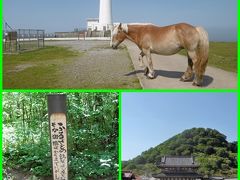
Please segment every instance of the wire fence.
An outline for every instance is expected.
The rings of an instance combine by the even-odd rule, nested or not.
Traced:
[[[6,53],[18,53],[22,51],[27,51],[45,47],[44,46],[44,42],[45,34],[44,30],[26,29],[19,29],[17,30],[12,30],[4,31],[3,36],[3,52]]]

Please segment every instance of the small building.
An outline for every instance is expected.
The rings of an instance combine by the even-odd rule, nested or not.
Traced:
[[[90,31],[88,30],[93,31],[96,30],[94,31],[100,30],[99,23],[99,19],[97,18],[90,18],[88,19],[87,20],[87,30]]]
[[[107,29],[106,26],[102,26],[99,22],[99,19],[97,18],[90,18],[88,19],[87,20],[87,32],[86,36],[89,37],[110,37],[111,35],[111,30],[110,30],[112,26],[107,26]]]
[[[157,163],[157,167],[161,169],[161,173],[159,174],[153,174],[152,176],[157,179],[162,180],[194,180],[201,179],[204,177],[203,176],[197,173],[199,166],[195,160],[194,157],[178,156],[165,156],[163,157],[162,157],[160,162]]]

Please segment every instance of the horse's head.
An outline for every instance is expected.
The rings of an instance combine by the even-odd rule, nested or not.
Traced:
[[[110,44],[113,49],[117,49],[117,48],[119,45],[120,44],[126,39],[126,35],[124,31],[121,22],[120,24],[114,27],[112,33],[112,35],[111,44]]]

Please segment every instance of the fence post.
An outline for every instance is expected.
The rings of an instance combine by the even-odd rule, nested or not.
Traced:
[[[45,43],[44,45],[45,41],[45,31],[43,29],[42,33],[43,31],[43,49],[45,45]]]
[[[39,49],[39,31],[37,29],[37,37],[38,47]]]
[[[18,31],[18,38],[19,36],[18,41],[18,51],[22,50],[21,49],[21,46],[20,42],[21,44],[20,39],[21,41],[20,32],[20,28]]]
[[[66,109],[66,95],[64,94],[52,94],[48,95],[48,104],[49,124],[50,134],[51,146],[52,164],[52,168],[53,180],[68,180],[68,164],[67,143],[67,130]]]
[[[17,33],[15,42],[16,44],[16,52],[18,52],[18,34]],[[18,33],[17,31],[15,32]]]

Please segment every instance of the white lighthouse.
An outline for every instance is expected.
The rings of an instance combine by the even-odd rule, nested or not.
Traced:
[[[112,0],[100,0],[100,4],[99,17],[99,24],[103,31],[104,30],[109,30],[112,26]]]
[[[87,29],[90,30],[95,31],[93,30],[102,31],[106,31],[111,30],[112,26],[113,26],[112,19],[112,0],[100,0],[99,13],[99,19],[95,18],[89,18],[87,21]]]

